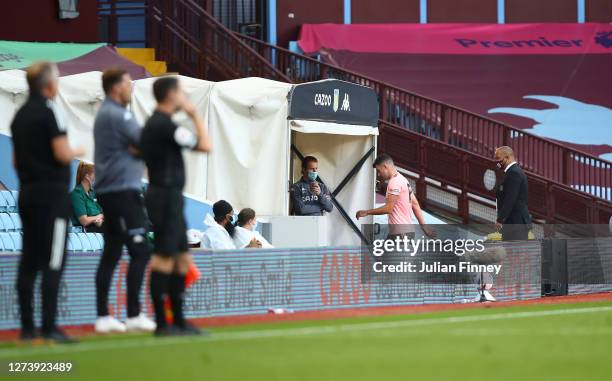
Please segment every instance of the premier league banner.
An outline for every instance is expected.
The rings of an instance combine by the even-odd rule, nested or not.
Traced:
[[[612,118],[612,98],[609,93],[612,79],[612,25],[603,23],[565,24],[550,23],[530,24],[416,24],[370,25],[304,24],[298,44],[308,54],[319,52],[325,61],[426,97],[503,122],[543,137],[561,141],[575,148],[609,160],[612,159],[612,130],[609,123]],[[395,104],[385,105],[391,110],[397,108],[400,114],[403,107],[399,99]]]

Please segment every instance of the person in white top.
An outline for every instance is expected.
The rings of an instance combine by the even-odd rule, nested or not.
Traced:
[[[243,248],[248,247],[249,243],[255,240],[261,243],[261,248],[274,248],[258,231],[254,230],[257,223],[256,218],[256,214],[254,210],[250,208],[243,208],[238,215],[238,219],[233,238],[234,243],[237,248]]]
[[[207,228],[202,237],[202,247],[217,250],[237,249],[232,238],[234,236],[236,228],[233,221],[233,208],[226,200],[218,200],[213,206],[213,216],[207,215],[204,222]],[[245,247],[261,247],[261,243],[254,239]]]

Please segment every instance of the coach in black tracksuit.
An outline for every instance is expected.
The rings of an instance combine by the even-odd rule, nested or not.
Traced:
[[[527,178],[523,171],[516,162],[513,151],[510,147],[504,146],[497,149],[495,153],[495,158],[498,167],[504,171],[504,176],[496,191],[497,205],[497,216],[496,225],[498,229],[501,229],[503,241],[520,240],[527,240],[529,230],[531,226],[531,217],[528,211],[528,189]]]
[[[11,130],[14,148],[14,162],[20,182],[20,190],[18,203],[23,232],[23,247],[18,270],[17,285],[21,318],[21,340],[32,340],[38,336],[34,325],[32,303],[35,279],[38,272],[42,273],[41,293],[42,297],[42,334],[43,338],[60,343],[74,342],[56,326],[57,297],[65,261],[65,250],[70,204],[68,191],[70,176],[70,163],[76,153],[69,146],[65,127],[52,101],[58,91],[58,69],[53,63],[38,62],[29,67],[26,76],[30,91],[29,97],[24,105],[17,112],[11,124]]]

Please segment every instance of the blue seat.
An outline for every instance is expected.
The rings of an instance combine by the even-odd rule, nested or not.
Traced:
[[[95,236],[98,242],[99,246],[98,250],[103,250],[104,246],[104,241],[103,234],[99,233],[94,233]]]
[[[8,212],[8,204],[5,198],[4,193],[6,191],[0,191],[0,213],[3,212]]]
[[[91,241],[90,241],[87,233],[76,233],[76,234],[79,239],[81,243],[82,249],[80,250],[85,251],[91,251],[93,250]]]
[[[71,226],[69,230],[70,232],[75,233],[83,233],[83,227],[81,226]]]
[[[77,233],[69,233],[68,236],[67,249],[70,251],[82,251],[83,249],[81,241],[78,236]]]
[[[22,249],[22,234],[19,232],[11,232],[9,234],[13,242],[15,251],[21,251]]]
[[[14,197],[12,192],[10,191],[0,191],[6,203],[6,211],[9,212],[16,212],[17,210],[17,202]]]
[[[9,233],[1,232],[0,233],[0,240],[2,240],[3,246],[5,251],[15,251],[14,245],[13,241],[10,236]]]
[[[9,215],[13,223],[14,229],[16,231],[21,231],[22,229],[22,223],[20,217],[18,213],[10,213]]]
[[[9,214],[7,213],[0,213],[0,231],[9,232],[14,230],[14,224]]]
[[[19,191],[15,190],[14,189],[11,193],[13,197],[15,204],[16,208],[18,207],[19,203]]]

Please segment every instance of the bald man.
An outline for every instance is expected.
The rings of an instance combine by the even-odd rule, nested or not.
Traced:
[[[497,167],[504,172],[502,180],[499,184],[496,191],[497,205],[497,215],[496,226],[502,233],[502,239],[505,241],[520,240],[527,240],[529,230],[531,226],[531,217],[528,211],[528,187],[526,175],[516,162],[513,150],[507,146],[503,146],[496,149],[494,158],[497,163]]]

